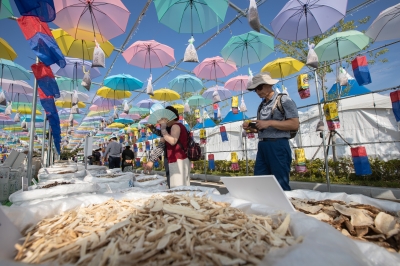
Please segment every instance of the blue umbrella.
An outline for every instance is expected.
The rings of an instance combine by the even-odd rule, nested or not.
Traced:
[[[19,65],[9,60],[4,59],[0,59],[0,79],[5,78],[5,79],[14,80],[29,80],[30,78],[30,74],[26,69]]]
[[[168,83],[171,90],[173,90],[179,93],[191,92],[195,92],[200,90],[204,87],[202,81],[196,77],[191,75],[185,74],[184,75],[180,75],[175,78]]]
[[[23,116],[21,120],[23,121],[24,120],[27,122],[31,122],[31,115],[25,115],[27,116]],[[45,120],[41,117],[36,116],[35,121],[36,122],[42,122]]]
[[[222,101],[227,99],[231,97],[231,92],[227,89],[223,87],[219,86],[213,86],[205,91],[202,95],[205,99],[208,99],[212,101],[214,92],[216,92],[219,94],[220,98]]]
[[[131,91],[139,89],[143,87],[143,82],[138,79],[127,74],[117,74],[119,75],[114,75],[106,78],[103,83],[103,85],[114,90],[127,91]]]
[[[234,122],[241,121],[248,119],[248,117],[244,115],[240,112],[237,113],[239,114],[234,114],[231,110],[223,119],[220,124],[230,123]]]
[[[100,121],[104,119],[103,117],[99,116],[94,116],[90,117],[86,117],[82,120],[85,122]]]
[[[90,70],[90,74],[91,80],[102,75],[98,69],[99,68],[92,68],[92,63],[89,61],[84,61],[81,59],[66,57],[65,58],[66,62],[66,66],[63,68],[59,67],[58,65],[54,64],[50,66],[54,74],[60,76],[65,77],[76,80],[79,79],[83,79],[84,75],[83,68],[85,68],[85,72],[86,71]]]
[[[125,124],[130,124],[134,122],[132,119],[120,118],[113,121],[115,122]]]
[[[136,105],[137,107],[144,108],[149,108],[147,109],[151,108],[152,105],[156,103],[159,103],[159,101],[151,99],[147,99],[145,100],[139,101]]]
[[[143,142],[147,140],[153,140],[161,137],[157,136],[159,135],[153,134],[151,136],[147,137],[142,137],[137,140],[137,142]]]

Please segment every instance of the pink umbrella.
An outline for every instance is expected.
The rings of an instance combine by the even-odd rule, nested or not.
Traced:
[[[53,22],[67,32],[76,39],[88,40],[92,40],[97,37],[102,43],[124,33],[127,25],[130,14],[129,10],[125,6],[120,0],[64,0],[62,1],[54,1],[54,4],[56,12],[56,18]]]
[[[169,63],[175,60],[174,55],[174,49],[170,47],[152,40],[148,41],[137,41],[131,45],[128,49],[124,51],[122,55],[129,64],[137,66],[143,68],[150,68],[150,73],[152,68],[156,68],[163,67]]]
[[[240,75],[230,79],[225,83],[224,87],[232,91],[242,91],[247,89],[247,85],[249,76],[245,75]]]
[[[60,124],[68,124],[71,122],[68,120],[60,120]],[[73,124],[76,125],[80,124],[76,121],[74,120],[73,120]]]
[[[236,66],[235,64],[228,61],[225,61],[222,57],[218,56],[210,58],[208,58],[204,59],[201,63],[197,65],[193,71],[196,76],[200,78],[211,80],[215,80],[218,78],[226,77],[232,73],[237,70]]]
[[[91,105],[89,109],[91,111],[108,111],[112,109],[113,109],[112,105],[111,107],[106,107],[108,106],[102,107],[104,106]]]
[[[119,115],[120,118],[124,118],[129,119],[136,120],[141,118],[141,116],[137,114],[129,114],[123,113]]]
[[[18,93],[29,94],[33,93],[33,89],[27,82],[19,80],[15,80],[1,79],[1,84],[3,91],[13,93]]]

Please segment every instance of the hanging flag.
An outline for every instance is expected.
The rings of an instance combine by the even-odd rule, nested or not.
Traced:
[[[352,62],[352,67],[355,79],[360,86],[369,84],[372,82],[371,77],[368,66],[368,61],[366,57],[367,56],[357,56]]]
[[[238,157],[236,152],[232,152],[231,155],[231,168],[233,171],[237,171],[239,170]]]
[[[238,114],[238,109],[239,103],[238,96],[233,96],[232,99],[231,103],[232,113],[234,114]]]
[[[390,97],[391,99],[393,112],[397,122],[400,124],[400,90],[396,90],[396,91],[390,93]]]
[[[53,0],[14,0],[15,3],[18,9],[21,16],[33,16],[38,17],[39,20],[43,22],[50,22],[54,20],[56,18],[56,14]]]
[[[352,159],[353,161],[354,166],[355,174],[359,176],[367,175],[371,175],[373,173],[372,172],[368,158],[365,147],[363,146],[358,146],[360,147],[355,147],[351,148]]]
[[[210,154],[208,155],[208,159],[209,169],[211,170],[215,170],[215,167],[214,154]]]
[[[213,105],[213,110],[214,116],[214,120],[218,120],[218,107],[219,107],[217,103],[216,103],[214,104]]]
[[[204,129],[200,129],[200,144],[206,144],[206,130]]]
[[[139,143],[139,151],[142,152],[143,152],[143,144],[141,143]]]
[[[228,138],[225,126],[221,126],[220,129],[220,134],[223,142],[226,141],[228,141]]]
[[[47,96],[55,96],[53,97],[58,98],[60,97],[60,93],[59,88],[55,79],[55,77],[50,67],[47,66],[41,62],[31,65],[31,68],[36,79],[39,87],[42,89],[43,93]]]
[[[134,152],[138,152],[138,148],[137,144],[134,144]]]
[[[135,163],[136,167],[140,167],[141,165],[141,163],[140,158],[136,158],[136,159]]]
[[[150,142],[149,141],[145,141],[145,143],[146,151],[150,151]]]

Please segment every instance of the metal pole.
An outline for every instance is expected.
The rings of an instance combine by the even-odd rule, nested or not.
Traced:
[[[52,130],[50,126],[49,127],[49,136],[47,152],[47,165],[45,166],[49,167],[51,165],[51,161],[52,147],[53,138],[52,137]]]
[[[45,146],[45,142],[46,138],[45,139],[46,129],[46,114],[44,111],[44,123],[42,139],[42,144],[41,157],[42,165],[45,166],[44,157]]]
[[[325,132],[324,130],[321,132],[322,136],[323,150],[324,154],[325,166],[326,175],[327,187],[328,192],[332,191],[331,190],[330,185],[329,171],[328,160],[328,156],[326,152]],[[319,110],[320,120],[323,121],[323,115],[322,108],[320,102],[320,98],[318,86],[318,75],[316,70],[314,71],[315,79],[316,90],[317,96],[318,106]]]
[[[34,140],[35,126],[36,118],[37,96],[38,84],[36,78],[34,80],[33,103],[32,101],[31,123],[29,135],[30,138],[29,143],[28,159],[27,168],[27,180],[23,178],[22,181],[22,185],[23,191],[27,191],[32,178],[32,164],[33,158],[34,144]],[[39,59],[37,57],[36,59],[36,63],[39,63]]]
[[[207,150],[206,148],[207,144],[204,144],[204,164],[205,178],[205,182],[209,182],[207,180],[207,154],[206,150]],[[205,127],[205,120],[204,115],[205,109],[203,106],[203,112],[204,113],[200,114],[203,122],[203,129],[206,131]],[[207,132],[206,132],[206,136],[207,136]]]
[[[246,164],[246,175],[250,174],[249,173],[248,157],[247,144],[247,133],[245,137],[244,135],[245,142],[244,140],[245,148],[244,146],[245,150]],[[245,120],[245,112],[242,112],[243,117],[242,115],[243,123]],[[241,132],[242,138],[244,134],[243,133],[244,130],[242,126],[241,128]],[[242,99],[243,97],[243,90],[242,92]]]
[[[85,154],[87,154],[88,144],[88,135],[86,135],[85,140],[84,152],[85,166],[85,170],[87,170],[88,156]]]

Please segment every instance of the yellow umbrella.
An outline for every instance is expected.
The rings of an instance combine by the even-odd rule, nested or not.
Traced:
[[[138,129],[133,127],[126,127],[123,129],[126,131],[130,128],[132,132],[133,131],[138,131]]]
[[[271,77],[274,78],[282,78],[293,74],[298,72],[299,71],[303,68],[305,64],[291,57],[287,57],[283,58],[279,58],[271,62],[266,64],[261,70],[261,72],[269,72]]]
[[[111,111],[110,110],[106,110],[104,111],[90,111],[87,115],[88,117],[95,116],[102,116],[107,114]]]
[[[31,114],[32,110],[30,106],[20,106],[16,109],[12,109],[12,112],[16,113],[19,112],[21,114]],[[43,114],[38,110],[36,110],[36,114],[39,115]]]
[[[113,123],[109,125],[108,124],[107,128],[123,128],[126,126],[124,124],[120,123]]]
[[[166,89],[161,89],[154,91],[154,96],[150,96],[151,99],[154,99],[162,101],[172,101],[180,99],[180,95],[176,92],[172,90],[168,89],[164,88]]]
[[[61,50],[64,55],[69,57],[85,59],[86,60],[93,60],[93,54],[95,46],[96,45],[94,41],[82,40],[77,40],[75,39],[65,31],[61,29],[55,29],[57,30],[52,30],[52,34]],[[106,57],[109,57],[113,51],[114,47],[109,41],[102,43],[98,43],[104,52]],[[97,38],[100,40],[103,38]]]
[[[63,101],[57,100],[55,103],[56,106],[63,108],[71,108],[72,106],[72,102],[67,101]],[[82,102],[78,102],[78,108],[82,108],[87,107],[85,106],[87,105]]]
[[[104,86],[98,90],[96,94],[104,98],[113,99],[118,99],[129,98],[131,95],[132,94],[128,91],[113,90],[109,88]]]
[[[183,113],[184,111],[184,105],[179,104],[175,104],[171,106],[178,110],[178,113]]]
[[[9,126],[11,127],[6,127],[2,129],[5,131],[21,131],[23,130],[22,127],[18,126]]]
[[[91,130],[95,127],[80,127],[78,128],[76,129],[78,130]]]
[[[16,52],[13,49],[4,39],[0,38],[0,58],[2,58],[13,61],[17,56]]]

